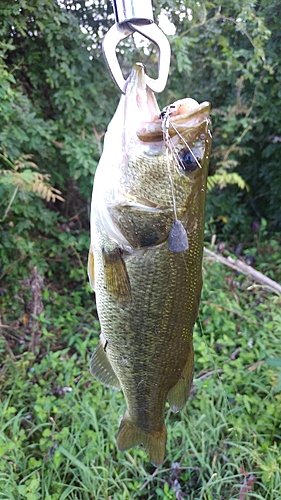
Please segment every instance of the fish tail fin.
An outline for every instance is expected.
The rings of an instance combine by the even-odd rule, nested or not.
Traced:
[[[156,467],[161,465],[163,462],[165,457],[166,443],[166,428],[164,422],[161,431],[155,431],[149,432],[142,429],[133,423],[127,410],[121,422],[117,438],[117,445],[120,451],[124,451],[140,444],[143,444],[148,454],[150,460]]]

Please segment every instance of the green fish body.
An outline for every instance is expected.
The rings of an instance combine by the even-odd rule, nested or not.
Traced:
[[[88,270],[90,282],[96,293],[96,302],[101,328],[100,340],[91,360],[91,372],[95,378],[106,386],[117,390],[122,389],[127,403],[127,410],[122,420],[117,438],[118,448],[122,451],[143,443],[152,463],[158,466],[163,462],[165,454],[166,432],[164,417],[166,400],[174,412],[179,411],[187,401],[193,376],[193,350],[192,333],[197,314],[202,284],[202,260],[206,182],[211,142],[209,126],[209,103],[199,104],[191,99],[180,100],[170,108],[170,115],[166,125],[167,141],[163,136],[163,121],[153,93],[146,87],[143,65],[135,65],[129,78],[126,91],[109,126],[105,137],[104,150],[95,176],[91,214],[91,241]],[[175,218],[175,210],[177,219],[185,229],[188,237],[188,249],[184,251],[172,251],[168,240]]]

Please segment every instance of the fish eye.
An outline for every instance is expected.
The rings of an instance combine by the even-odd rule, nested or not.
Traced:
[[[198,160],[192,150],[188,150],[181,151],[178,156],[179,156],[179,161],[181,169],[185,172],[193,172],[198,166]]]

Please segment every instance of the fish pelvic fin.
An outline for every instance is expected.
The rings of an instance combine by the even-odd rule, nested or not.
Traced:
[[[106,341],[101,334],[99,342],[91,358],[90,365],[90,372],[93,377],[105,386],[111,388],[115,390],[120,390],[121,386],[118,378],[108,358],[106,351]]]
[[[161,431],[153,431],[149,432],[142,429],[133,423],[127,410],[121,422],[117,438],[117,445],[119,450],[122,451],[132,448],[140,444],[143,444],[148,454],[150,462],[157,467],[163,463],[165,457],[166,445],[166,428],[164,422]]]
[[[180,377],[177,383],[170,390],[167,397],[171,410],[175,413],[181,410],[186,403],[189,397],[191,385],[192,384],[194,369],[194,353],[193,346],[191,343],[191,347],[189,352],[188,357]]]
[[[116,299],[118,303],[123,304],[131,301],[131,289],[129,277],[127,272],[126,265],[123,259],[121,249],[117,247],[117,248],[109,252],[103,249],[102,254],[106,284],[107,291],[112,297]]]
[[[88,273],[90,285],[93,290],[95,290],[95,284],[94,265],[94,257],[91,245],[89,249],[88,260]]]

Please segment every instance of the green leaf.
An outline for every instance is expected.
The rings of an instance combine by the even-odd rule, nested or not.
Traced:
[[[266,358],[266,363],[270,366],[276,368],[280,368],[281,370],[281,358],[277,357]]]

